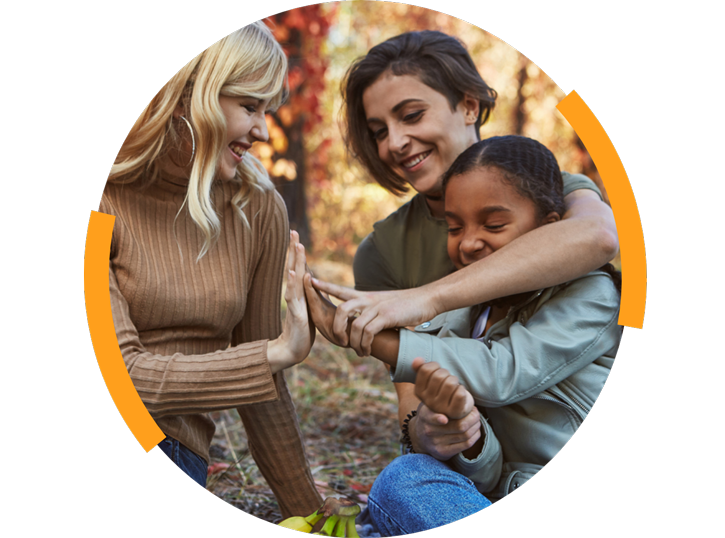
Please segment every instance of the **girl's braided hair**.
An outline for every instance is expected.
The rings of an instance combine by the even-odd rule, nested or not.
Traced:
[[[444,193],[451,178],[478,168],[494,167],[500,170],[505,181],[517,190],[522,197],[529,199],[536,205],[538,217],[542,218],[553,211],[561,216],[564,212],[563,185],[561,173],[555,157],[544,145],[535,140],[521,136],[511,135],[487,138],[472,145],[459,156],[444,175],[443,182]]]
[[[479,168],[494,167],[500,170],[505,181],[514,188],[522,196],[532,201],[537,209],[537,216],[540,220],[550,213],[555,212],[562,216],[565,210],[562,175],[556,159],[551,151],[538,141],[523,136],[510,135],[493,137],[475,143],[462,153],[454,162],[443,176],[443,193],[452,178]],[[600,268],[611,275],[618,290],[621,290],[621,275],[610,263]]]

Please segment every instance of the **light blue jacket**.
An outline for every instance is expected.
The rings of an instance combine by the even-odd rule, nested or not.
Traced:
[[[392,373],[394,382],[415,382],[415,374],[410,365],[416,356],[437,362],[455,376],[471,393],[480,412],[485,438],[481,454],[472,461],[459,454],[447,462],[452,468],[471,479],[479,490],[492,500],[500,498],[522,484],[553,458],[578,428],[598,396],[610,371],[621,338],[622,328],[617,325],[620,297],[608,273],[596,271],[565,284],[536,292],[517,306],[510,309],[507,316],[487,330],[483,342],[471,338],[472,316],[470,308],[445,313],[411,331],[401,330],[397,365]]]

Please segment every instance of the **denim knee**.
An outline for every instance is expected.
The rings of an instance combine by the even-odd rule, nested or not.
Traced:
[[[385,467],[373,484],[371,494],[375,491],[386,497],[391,496],[400,496],[407,499],[407,493],[409,489],[422,485],[441,472],[452,471],[441,462],[425,454],[410,454],[398,457]]]
[[[431,529],[460,519],[491,505],[490,501],[478,491],[468,478],[452,470],[444,463],[424,454],[410,454],[397,458],[387,466],[373,484],[369,498],[371,515],[377,527],[389,535],[406,534]]]

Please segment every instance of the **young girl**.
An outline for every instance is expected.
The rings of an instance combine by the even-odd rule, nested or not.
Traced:
[[[268,140],[265,112],[278,106],[286,95],[287,57],[262,21],[243,28],[220,40],[183,67],[157,94],[133,126],[116,159],[103,194],[100,211],[115,216],[109,270],[111,304],[118,341],[128,372],[144,404],[166,437],[158,446],[192,478],[204,486],[214,428],[209,411],[237,408],[247,433],[250,451],[277,498],[283,516],[312,513],[321,503],[307,464],[294,407],[282,371],[305,359],[312,344],[302,283],[306,257],[295,232],[290,239],[285,207],[260,163],[248,151],[254,142]],[[280,295],[288,242],[290,269],[285,297],[288,307],[284,328],[281,324]]]
[[[531,293],[518,294],[477,306],[446,313],[412,330],[382,331],[372,342],[372,354],[390,365],[394,382],[415,382],[416,394],[423,404],[438,414],[441,423],[467,416],[474,402],[480,413],[474,443],[443,462],[428,454],[419,453],[415,435],[404,438],[408,454],[396,459],[379,476],[370,492],[369,511],[378,529],[386,535],[406,534],[437,527],[478,511],[523,484],[559,451],[585,418],[605,382],[622,335],[618,325],[619,295],[610,266],[568,282]],[[445,214],[448,225],[448,255],[458,270],[486,257],[531,230],[558,221],[563,210],[561,175],[554,156],[539,143],[522,137],[510,136],[485,139],[466,150],[443,177]],[[329,334],[335,308],[315,297],[306,276],[306,288],[314,322]],[[422,365],[422,359],[437,363]]]

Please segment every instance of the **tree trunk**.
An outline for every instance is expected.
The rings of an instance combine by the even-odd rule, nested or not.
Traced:
[[[309,251],[312,247],[311,238],[306,209],[305,185],[306,169],[306,154],[304,146],[303,130],[306,118],[303,112],[289,125],[284,125],[280,118],[274,115],[276,122],[282,129],[288,141],[288,147],[283,155],[275,155],[276,158],[284,158],[295,163],[296,169],[296,178],[290,181],[285,177],[271,177],[287,207],[290,229],[298,231],[301,241]],[[299,66],[302,62],[301,53],[303,49],[303,35],[298,29],[291,29],[288,41],[288,59],[290,71],[293,67]],[[304,91],[305,83],[303,83],[293,91],[297,93]]]
[[[288,127],[282,127],[288,140],[288,148],[283,158],[295,162],[297,174],[295,179],[290,181],[283,177],[274,177],[273,180],[286,205],[291,230],[296,230],[299,234],[300,240],[309,251],[312,247],[311,238],[306,209],[305,183],[306,169],[306,157],[303,139],[304,118],[299,118]]]
[[[518,135],[523,135],[527,119],[524,106],[526,100],[522,92],[522,90],[528,78],[527,67],[527,60],[525,57],[521,57],[520,66],[517,77],[518,85],[518,89],[515,109],[514,112],[515,116],[514,119],[515,133]]]

